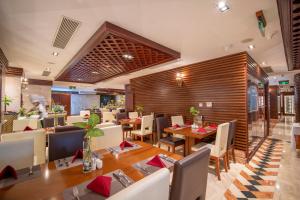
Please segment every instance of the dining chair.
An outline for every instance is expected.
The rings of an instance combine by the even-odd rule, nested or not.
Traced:
[[[123,141],[126,137],[127,139],[127,137],[128,132],[131,137],[131,131],[133,130],[133,126],[132,126],[129,124],[124,124],[122,125],[123,135]],[[117,124],[120,124],[119,120],[120,121],[122,119],[127,119],[128,117],[126,112],[122,113],[117,113],[116,116],[116,120]]]
[[[171,122],[172,126],[176,125],[176,124],[181,126],[185,124],[184,123],[183,116],[181,115],[177,116],[171,116]],[[174,134],[175,137],[184,139],[186,138],[182,135],[178,134]]]
[[[170,151],[170,147],[172,148],[172,152],[175,153],[175,148],[179,146],[183,146],[184,154],[185,156],[185,141],[184,139],[175,137],[171,135],[170,136],[165,133],[164,130],[164,129],[169,127],[169,125],[168,121],[166,117],[157,117],[156,120],[156,129],[158,141],[158,145],[159,149],[162,143],[168,147],[168,151]],[[164,136],[164,134],[168,135],[166,136]]]
[[[112,112],[102,112],[102,123],[111,122],[113,123],[115,120],[115,118]]]
[[[46,131],[43,129],[39,129],[35,130],[22,132],[13,133],[1,134],[1,141],[18,141],[26,139],[33,139],[34,143],[33,148],[34,146],[34,159],[33,164],[35,165],[44,164],[46,159]]]
[[[57,117],[57,125],[61,126],[65,126],[65,117],[63,116],[59,117]]]
[[[228,171],[227,156],[227,143],[229,131],[229,123],[225,123],[218,125],[217,131],[215,144],[199,143],[195,145],[190,149],[193,151],[198,151],[205,146],[211,149],[211,152],[210,159],[215,161],[215,163],[216,167],[215,167],[217,178],[218,176],[218,180],[221,180],[220,173],[220,159],[223,159],[224,163],[224,167],[226,172]]]
[[[23,169],[29,167],[29,168],[33,166],[34,154],[34,141],[31,137],[31,139],[24,139],[16,141],[1,141],[0,144],[0,168],[1,170],[8,165],[12,166],[15,170]]]
[[[75,123],[80,122],[84,122],[84,118],[79,115],[75,115],[77,116],[67,116],[67,125],[72,126],[74,122]]]
[[[104,132],[104,135],[99,137],[92,137],[91,143],[91,147],[92,151],[103,149],[109,147],[117,146],[123,141],[122,132],[122,126],[120,125],[114,125],[116,126],[105,127],[100,129]]]
[[[227,150],[226,155],[227,153],[227,159],[228,169],[230,169],[229,152],[231,152],[231,155],[234,163],[236,162],[235,155],[235,138],[236,128],[237,120],[233,120],[228,123],[230,123],[229,127],[229,131],[227,145]]]
[[[137,119],[138,117],[138,112],[128,112],[128,117],[131,119]]]
[[[170,196],[169,200],[205,200],[207,183],[208,171],[209,159],[211,150],[207,148],[204,148],[186,157],[181,160],[175,162],[172,183],[171,182]]]
[[[38,129],[39,121],[38,119],[22,119],[20,120],[13,120],[13,132],[20,131],[24,131],[24,130],[27,126],[33,129]]]
[[[90,116],[91,112],[90,114],[90,110],[82,110],[81,112],[80,110],[80,115],[81,117],[85,117],[86,115]]]
[[[169,200],[169,188],[170,172],[167,168],[163,168],[147,176],[131,185],[117,193],[108,198],[107,200],[161,200]]]
[[[51,117],[47,117],[43,119],[43,124],[44,128],[50,128],[55,126],[55,118]]]
[[[75,152],[79,149],[82,149],[84,137],[85,135],[85,130],[83,129],[80,129],[76,130],[69,130],[61,132],[57,132],[53,134],[49,134],[48,137],[49,142],[48,145],[48,151],[49,159],[47,160],[52,161],[68,157],[73,156]]]
[[[140,136],[141,138],[142,143],[143,141],[144,136],[148,136],[149,134],[152,144],[153,142],[153,122],[154,120],[152,115],[145,115],[147,116],[143,116],[141,120],[141,129],[139,130],[132,130],[131,133],[134,137],[135,139],[135,136]]]

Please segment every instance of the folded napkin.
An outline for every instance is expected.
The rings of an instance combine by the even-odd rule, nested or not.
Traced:
[[[88,189],[96,193],[103,195],[105,197],[109,197],[110,195],[110,191],[111,187],[112,177],[104,176],[98,176],[90,183],[87,186]]]
[[[0,180],[7,178],[13,177],[11,178],[17,179],[17,174],[14,168],[9,165],[5,167],[0,173]]]
[[[210,124],[209,127],[212,128],[217,128],[219,126],[216,124]]]
[[[31,127],[27,126],[24,128],[24,131],[32,131],[33,129]]]
[[[124,141],[119,145],[122,151],[123,150],[124,150],[125,147],[133,147],[133,145],[126,141]]]
[[[198,128],[197,132],[203,133],[207,133],[206,129],[202,128]]]
[[[151,160],[146,163],[146,164],[162,168],[166,167],[165,163],[162,161],[158,155],[154,156]]]
[[[177,124],[175,124],[174,123],[173,128],[180,128],[181,126]]]
[[[72,164],[76,159],[82,159],[83,157],[83,150],[82,149],[78,149],[75,153],[72,160]]]

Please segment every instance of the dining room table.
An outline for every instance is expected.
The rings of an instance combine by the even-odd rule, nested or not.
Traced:
[[[24,200],[25,199],[46,199],[57,200],[64,199],[63,193],[67,189],[87,181],[92,180],[98,176],[107,174],[116,170],[120,169],[129,177],[134,181],[139,181],[146,176],[140,171],[133,167],[134,164],[141,161],[152,157],[159,154],[165,155],[175,160],[183,159],[181,155],[175,154],[142,142],[137,141],[133,143],[141,146],[140,148],[130,151],[118,154],[113,154],[107,150],[103,149],[96,152],[102,157],[103,164],[102,168],[93,171],[89,173],[82,173],[82,165],[83,164],[62,170],[57,169],[54,161],[41,165],[41,175],[35,178],[6,187],[0,189],[0,199],[7,199],[11,200],[20,199]]]
[[[138,119],[120,119],[119,121],[120,125],[126,125],[130,124],[128,125],[133,125],[133,128],[136,129],[137,129],[138,125],[141,125],[141,118],[136,118]]]
[[[195,143],[195,139],[202,140],[205,138],[207,138],[216,134],[217,132],[217,127],[206,126],[201,128],[201,131],[199,131],[198,127],[197,129],[193,129],[190,125],[182,125],[184,126],[176,127],[169,127],[164,129],[164,132],[175,135],[173,134],[183,135],[185,139],[185,151],[186,155],[188,155],[192,153],[191,148]]]

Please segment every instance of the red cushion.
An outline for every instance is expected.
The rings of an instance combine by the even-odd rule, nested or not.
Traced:
[[[27,126],[24,128],[24,131],[32,131],[33,129],[31,127]]]
[[[5,167],[0,173],[0,180],[7,178],[13,177],[11,178],[17,179],[17,174],[14,168],[9,165]]]
[[[173,128],[180,128],[181,126],[177,124],[175,124],[174,123]]]
[[[111,183],[112,179],[111,177],[103,176],[99,176],[92,181],[92,182],[87,185],[87,188],[96,193],[103,195],[105,197],[109,197],[110,195]]]
[[[127,141],[123,141],[119,146],[120,146],[121,150],[124,150],[125,147],[132,147],[134,146]]]
[[[163,161],[162,161],[158,155],[157,155],[155,156],[154,156],[151,160],[146,163],[146,164],[162,168],[166,167],[166,166]]]

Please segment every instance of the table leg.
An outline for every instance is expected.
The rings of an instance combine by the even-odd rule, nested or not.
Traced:
[[[190,141],[189,137],[186,136],[185,139],[185,149],[186,155],[189,155],[190,154],[190,150],[189,139]]]

